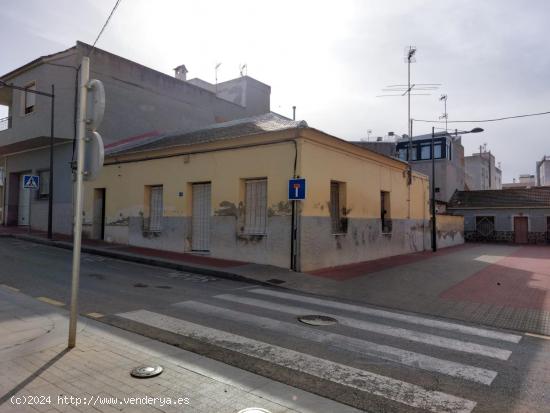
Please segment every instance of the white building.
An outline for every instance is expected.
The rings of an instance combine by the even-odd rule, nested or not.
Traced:
[[[470,190],[502,189],[502,174],[501,170],[496,164],[494,155],[489,151],[482,147],[480,152],[464,157],[465,165],[465,186]]]
[[[546,155],[540,160],[542,161],[537,161],[536,166],[536,182],[537,186],[550,186],[550,156]]]

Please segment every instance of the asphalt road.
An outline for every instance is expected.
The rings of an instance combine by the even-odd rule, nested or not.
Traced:
[[[84,254],[81,273],[80,312],[109,320],[115,324],[166,341],[181,345],[244,368],[263,371],[266,375],[372,412],[550,412],[550,339],[444,320],[359,305],[273,288],[258,287],[250,284],[179,272]],[[69,305],[71,251],[0,237],[0,283],[20,289],[24,293],[63,305]],[[309,326],[297,321],[297,315],[320,314],[335,317],[335,325]]]

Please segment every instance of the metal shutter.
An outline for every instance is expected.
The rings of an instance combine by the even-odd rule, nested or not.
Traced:
[[[199,251],[209,251],[211,207],[211,183],[206,183],[204,184],[193,184],[192,191],[192,250]]]
[[[150,210],[149,231],[154,232],[160,232],[162,227],[163,207],[163,186],[155,186],[151,187],[150,200]]]
[[[258,179],[254,180],[246,180],[245,209],[245,233],[250,234],[265,234],[267,227],[267,179]]]

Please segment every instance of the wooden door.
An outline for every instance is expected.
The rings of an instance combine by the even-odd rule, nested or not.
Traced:
[[[515,243],[522,244],[526,244],[528,241],[528,217],[514,217],[514,239]]]

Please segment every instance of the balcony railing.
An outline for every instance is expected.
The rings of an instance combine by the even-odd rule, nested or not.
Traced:
[[[0,118],[0,131],[6,130],[11,128],[12,126],[12,118],[11,116],[7,116],[9,117]]]

